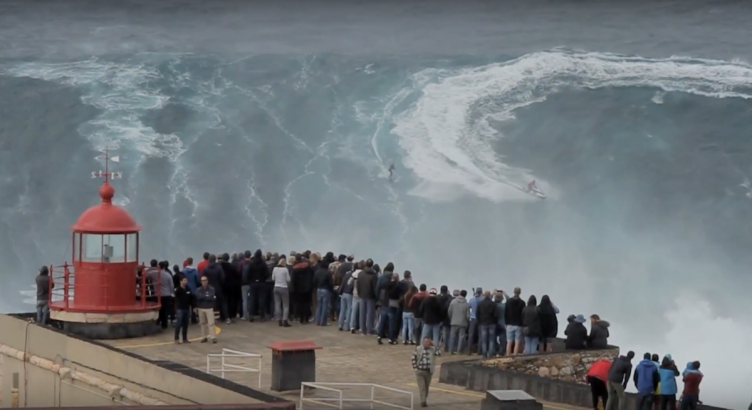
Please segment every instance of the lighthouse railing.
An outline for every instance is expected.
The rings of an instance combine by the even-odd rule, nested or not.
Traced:
[[[50,264],[49,269],[50,278],[49,282],[48,305],[53,309],[75,309],[90,308],[107,310],[112,307],[123,308],[122,299],[118,303],[108,297],[106,289],[111,286],[121,286],[110,282],[107,275],[103,275],[105,282],[83,283],[76,284],[74,266],[66,263],[56,266]],[[138,309],[155,309],[161,306],[161,296],[159,291],[161,287],[161,275],[157,275],[155,283],[147,280],[143,263],[140,265],[138,275],[134,284],[136,288],[135,293],[135,299],[132,306]],[[91,305],[87,302],[85,297],[83,301],[75,302],[74,288],[85,287],[79,291],[93,295],[104,295]]]
[[[50,279],[49,281],[48,306],[55,302],[62,302],[63,308],[68,308],[73,298],[72,286],[73,282],[73,265],[68,265],[66,261],[63,265],[55,266],[50,264],[49,271]]]

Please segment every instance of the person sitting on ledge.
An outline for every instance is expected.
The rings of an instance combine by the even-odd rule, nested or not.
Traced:
[[[590,334],[587,339],[588,343],[588,347],[596,349],[602,349],[608,346],[607,340],[609,336],[608,328],[610,323],[601,319],[597,314],[590,315],[591,323],[591,329]]]
[[[588,336],[587,331],[584,325],[586,321],[583,315],[579,314],[577,316],[571,315],[569,316],[568,321],[569,322],[565,331],[566,338],[565,343],[565,349],[570,350],[578,350],[585,349]]]

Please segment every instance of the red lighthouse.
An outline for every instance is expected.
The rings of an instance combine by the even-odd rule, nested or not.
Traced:
[[[92,178],[103,177],[104,181],[99,190],[101,203],[86,210],[72,227],[72,266],[66,263],[61,267],[52,269],[50,300],[50,318],[61,323],[65,330],[91,338],[106,339],[144,336],[159,330],[155,323],[160,305],[158,298],[147,301],[148,286],[144,277],[137,278],[139,255],[139,233],[141,228],[126,210],[112,203],[115,192],[109,181],[122,175],[109,170],[109,161],[119,159],[104,152],[105,171],[92,172]]]

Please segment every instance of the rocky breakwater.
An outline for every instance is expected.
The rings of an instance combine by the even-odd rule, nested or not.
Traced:
[[[588,368],[594,362],[600,359],[614,360],[619,354],[619,347],[610,347],[606,349],[567,351],[497,358],[482,360],[481,365],[485,367],[490,367],[525,374],[584,384]]]

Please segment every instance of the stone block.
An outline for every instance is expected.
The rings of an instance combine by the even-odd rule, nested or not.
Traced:
[[[521,390],[492,390],[487,392],[486,396],[481,403],[481,410],[543,410],[542,404],[537,402],[534,398],[527,393]]]
[[[276,391],[282,391],[299,390],[302,382],[315,382],[316,378],[316,357],[315,350],[321,348],[311,341],[280,341],[272,344],[268,347],[272,349],[272,375],[271,390]]]

